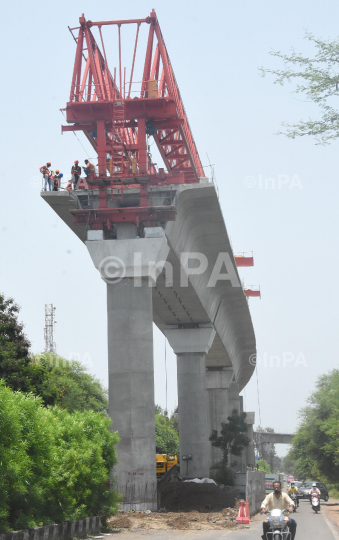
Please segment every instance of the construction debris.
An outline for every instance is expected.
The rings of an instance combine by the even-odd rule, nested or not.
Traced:
[[[144,512],[118,512],[118,514],[107,521],[108,525],[113,531],[117,529],[134,531],[141,530],[217,530],[247,528],[243,525],[235,523],[238,511],[237,508],[227,508],[219,512],[152,512],[148,513]]]

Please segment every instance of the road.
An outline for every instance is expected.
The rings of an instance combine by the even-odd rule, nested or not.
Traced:
[[[105,535],[105,540],[117,540],[118,536],[126,536],[125,540],[142,540],[146,537],[151,537],[150,540],[217,540],[225,538],[228,540],[260,540],[262,533],[262,517],[258,516],[250,525],[250,529],[244,529],[236,531],[199,531],[161,530],[151,531],[147,530],[139,531],[126,531],[109,535]],[[297,522],[297,531],[296,540],[307,540],[319,538],[326,540],[339,540],[339,533],[336,527],[325,514],[324,509],[318,514],[312,512],[309,501],[301,501],[298,510],[293,516]]]

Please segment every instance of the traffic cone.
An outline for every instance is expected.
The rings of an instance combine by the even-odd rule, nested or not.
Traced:
[[[239,511],[236,520],[239,524],[249,524],[249,518],[247,515],[246,517],[245,501],[241,500],[240,503]]]
[[[250,521],[254,521],[252,520],[250,520],[250,515],[249,502],[247,497],[246,500],[245,511],[246,517],[248,517]]]

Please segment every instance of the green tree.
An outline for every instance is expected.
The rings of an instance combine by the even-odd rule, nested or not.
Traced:
[[[108,411],[108,400],[107,391],[102,385],[98,379],[88,373],[86,367],[74,360],[69,361],[57,355],[49,353],[44,353],[33,358],[32,364],[38,363],[43,370],[44,376],[40,385],[36,388],[36,392],[42,399],[45,405],[57,405],[68,410],[69,412],[89,410],[100,411]]]
[[[251,442],[249,437],[245,434],[247,431],[247,425],[245,421],[247,414],[244,412],[240,414],[234,408],[231,415],[227,418],[228,422],[221,424],[220,436],[217,430],[213,430],[209,439],[214,447],[221,449],[223,454],[222,464],[226,467],[228,466],[229,456],[230,453],[235,456],[240,456],[245,447],[247,447]]]
[[[261,459],[257,461],[256,464],[260,470],[266,473],[272,473],[270,465],[266,460],[262,459]]]
[[[289,456],[294,465],[297,475],[303,478],[319,479],[324,477],[331,483],[339,483],[339,477],[339,370],[335,369],[320,377],[317,382],[315,391],[308,400],[308,406],[301,410],[301,423],[292,443],[292,447]]]
[[[310,135],[316,138],[318,144],[328,144],[331,140],[339,138],[339,113],[335,105],[335,98],[339,96],[339,39],[329,40],[316,39],[311,33],[306,32],[305,38],[314,44],[316,51],[313,58],[308,58],[292,49],[291,54],[283,54],[279,51],[273,51],[269,54],[282,59],[285,68],[280,70],[260,68],[263,76],[268,72],[276,77],[274,83],[282,85],[293,80],[299,81],[294,91],[298,94],[304,94],[308,100],[319,106],[321,113],[321,119],[301,121],[296,124],[282,124],[287,129],[282,133],[291,139],[300,136]]]
[[[0,292],[0,378],[6,380],[6,384],[14,390],[21,390],[27,392],[31,391],[35,392],[43,380],[43,368],[37,364],[32,364],[32,359],[30,353],[30,344],[23,330],[23,324],[18,321],[19,307],[12,298],[7,298]]]
[[[50,353],[45,353],[33,356],[30,352],[30,344],[23,330],[23,324],[18,321],[19,308],[12,298],[7,298],[0,293],[0,379],[4,380],[9,387],[16,391],[30,392],[41,397],[45,405],[57,405],[70,411],[81,410],[108,411],[107,391],[95,377],[89,374],[84,366],[73,360],[69,361],[57,355]]]
[[[107,416],[93,411],[77,411],[71,414],[67,410],[56,407],[43,407],[41,399],[29,394],[13,391],[0,381],[0,521],[0,533],[12,528],[16,530],[45,523],[59,522],[98,515],[104,520],[117,509],[117,494],[109,488],[109,479],[112,468],[117,462],[115,446],[119,439],[117,434],[109,430],[111,422]]]
[[[290,450],[283,459],[282,465],[282,469],[286,475],[298,476],[296,472],[294,459],[291,455],[291,450]],[[301,474],[301,478],[307,478],[302,475]]]
[[[155,419],[156,441],[156,453],[160,454],[179,455],[179,437],[177,429],[177,423],[176,419],[173,414],[169,419],[167,411],[162,409],[159,405],[155,405]]]

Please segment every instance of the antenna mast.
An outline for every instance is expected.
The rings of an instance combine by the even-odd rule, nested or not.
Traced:
[[[44,330],[45,348],[45,352],[49,352],[56,353],[56,344],[54,341],[54,326],[56,322],[55,319],[55,312],[56,308],[51,304],[45,304],[45,326]]]

